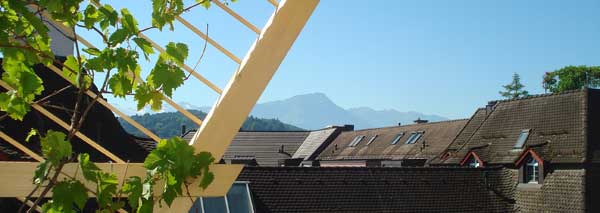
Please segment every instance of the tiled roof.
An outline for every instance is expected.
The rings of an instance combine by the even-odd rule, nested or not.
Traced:
[[[319,155],[318,159],[323,160],[378,159],[389,159],[393,160],[404,159],[431,159],[447,148],[447,147],[466,124],[468,120],[464,119],[462,120],[456,120],[418,124],[371,129],[343,132]],[[424,135],[413,144],[404,144],[413,132],[418,132],[423,131]],[[357,146],[353,147],[349,146],[350,142],[356,137],[361,135],[365,136]],[[404,135],[397,144],[390,144],[399,133],[404,133]],[[369,144],[368,143],[374,135],[378,135],[373,142]]]
[[[471,121],[448,148],[450,154],[448,158],[439,161],[444,163],[457,164],[470,151],[476,152],[483,161],[490,163],[513,163],[526,148],[533,148],[544,160],[559,163],[576,163],[583,162],[586,158],[586,126],[588,105],[587,100],[587,93],[598,93],[599,90],[585,89],[555,94],[539,95],[526,98],[499,101],[491,107],[477,110]],[[514,148],[521,131],[530,129],[529,136],[521,150]]]
[[[513,201],[511,197],[514,189],[511,184],[510,173],[504,169],[498,168],[475,169],[471,168],[368,168],[364,167],[346,168],[326,168],[280,167],[245,167],[237,181],[248,181],[257,212],[507,212],[513,209]]]
[[[105,148],[125,161],[129,160],[133,162],[142,162],[147,154],[145,150],[136,143],[136,139],[127,133],[122,127],[112,112],[108,109],[100,104],[96,103],[89,112],[81,128],[81,132]],[[41,153],[40,143],[37,137],[32,137],[29,143],[24,142],[29,131],[34,128],[42,132],[49,130],[61,131],[66,132],[63,128],[38,112],[32,109],[24,118],[22,122],[14,120],[10,118],[3,119],[0,123],[0,130],[30,149],[35,152]],[[44,80],[44,85],[45,90],[36,98],[42,98],[71,84],[58,75],[42,65],[37,65],[33,68],[39,76]],[[71,87],[47,99],[47,103],[56,106],[72,109],[76,100],[76,88]],[[89,153],[91,160],[98,162],[106,162],[110,159],[84,142],[75,137],[72,142],[74,152],[79,153]],[[71,114],[64,110],[44,107],[49,111],[68,124]],[[84,103],[91,102],[89,96],[84,96]],[[8,147],[17,150],[7,143],[1,142]],[[97,90],[95,86],[91,88],[92,92]],[[0,73],[4,71],[0,68]],[[86,107],[85,103],[82,107]]]
[[[305,160],[313,160],[319,153],[324,148],[341,132],[341,129],[333,127],[335,128],[328,128],[320,130],[312,131],[310,133],[291,158],[302,158]]]
[[[290,132],[239,132],[233,140],[230,146],[224,154],[223,159],[227,161],[241,157],[248,158],[249,156],[253,156],[260,166],[279,166],[280,161],[291,158],[301,144],[310,133],[307,131],[294,131]],[[195,131],[189,131],[183,138],[188,141],[192,138]]]

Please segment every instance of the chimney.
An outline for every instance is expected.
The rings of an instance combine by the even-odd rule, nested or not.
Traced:
[[[353,131],[354,129],[354,125],[350,124],[345,124],[343,127],[342,131]]]
[[[181,128],[181,136],[184,136],[187,131],[186,126],[187,125],[182,125]]]
[[[492,112],[495,108],[498,102],[499,101],[489,101],[487,105],[486,106],[486,114],[488,114]]]
[[[401,126],[402,125],[401,122],[398,122],[398,126]]]
[[[428,123],[428,120],[424,120],[420,119],[420,117],[416,120],[414,120],[414,123],[419,124]]]
[[[42,18],[42,22],[47,26],[48,30],[48,34],[51,39],[50,43],[50,47],[54,54],[59,57],[65,57],[74,54],[74,43],[72,39],[73,36],[72,33],[62,31],[58,26],[54,26],[50,20],[46,20],[46,18]],[[32,7],[28,7],[30,11],[36,11]]]

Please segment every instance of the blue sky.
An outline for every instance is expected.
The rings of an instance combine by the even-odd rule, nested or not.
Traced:
[[[503,84],[508,84],[514,71],[522,76],[522,82],[531,93],[542,93],[541,81],[543,73],[569,65],[600,65],[600,1],[402,1],[346,1],[322,0],[302,33],[262,96],[260,102],[284,99],[295,95],[316,92],[325,93],[336,103],[345,108],[364,106],[380,109],[392,108],[401,111],[416,111],[441,115],[452,118],[470,117],[477,107],[482,107],[490,100],[500,99],[498,92]],[[209,24],[209,35],[241,58],[256,38],[255,34],[214,5],[209,11],[199,7],[183,16],[202,30]],[[238,65],[210,46],[197,71],[221,87],[224,87]],[[187,64],[193,66],[201,51],[204,42],[181,25],[175,25],[175,32],[152,31],[147,33],[163,45],[172,40],[189,43],[191,51]],[[275,8],[266,1],[258,0],[240,0],[229,5],[261,29]],[[194,78],[176,92],[174,98],[178,102],[187,102],[200,106],[213,104],[218,96]],[[126,1],[106,1],[118,7],[128,7],[136,17],[142,27],[150,25],[150,2]],[[134,105],[130,97],[127,101],[110,99],[122,106]],[[88,39],[100,44],[90,33]],[[152,66],[144,65],[147,71]]]

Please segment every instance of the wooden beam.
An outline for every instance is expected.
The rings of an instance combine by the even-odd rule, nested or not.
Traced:
[[[184,63],[181,67],[185,70],[191,74],[218,94],[222,94],[222,90],[217,86],[202,76],[197,72],[185,64]],[[165,51],[162,47],[153,41],[153,40],[141,33],[139,33],[138,36],[143,38],[150,42],[153,47],[157,50],[162,53],[166,52]]]
[[[32,182],[35,169],[39,163],[35,162],[6,162],[0,162],[0,197],[26,197],[32,191],[35,186]],[[243,168],[243,165],[235,165],[215,164],[210,166],[210,171],[214,172],[215,178],[212,184],[204,191],[199,188],[199,180],[193,180],[190,186],[190,194],[193,196],[216,197],[225,195]],[[114,173],[118,178],[120,184],[124,178],[128,178],[134,176],[145,177],[146,171],[142,163],[97,163],[98,167],[105,171]],[[81,174],[75,176],[74,173],[82,171],[77,171],[78,163],[69,163],[64,166],[63,173],[68,174],[85,184],[87,188],[95,189],[97,187],[92,183],[86,181]],[[159,188],[155,191],[158,195],[163,191]],[[60,179],[70,177],[61,174]],[[40,190],[39,191],[31,197],[39,196]],[[92,192],[87,194],[92,197],[95,196]],[[53,195],[49,192],[48,197]]]
[[[259,29],[248,21],[239,15],[224,4],[218,0],[212,0],[211,2],[215,3],[216,5],[232,16],[246,26],[257,34],[261,34],[260,29]]]
[[[278,8],[279,4],[278,5],[277,1],[273,0],[268,0],[270,4],[271,3],[274,7]]]
[[[17,197],[16,199],[24,203],[28,206],[31,207],[35,207],[32,209],[38,212],[42,212],[42,210],[40,206],[33,204],[35,203],[29,200],[26,200],[25,197]]]
[[[161,94],[164,100],[189,119],[198,125],[202,125],[202,120],[198,118],[187,110],[186,110],[179,105],[173,101],[167,96],[165,94]],[[42,14],[46,14],[45,17],[49,19],[53,24],[65,31],[72,33],[72,31],[62,24],[55,21],[48,16],[47,17],[47,13],[43,12],[42,13]],[[78,35],[77,40],[83,43],[86,47],[91,48],[96,48],[92,44],[86,41],[83,37],[79,36]],[[140,83],[144,81],[139,78],[135,78],[136,83]],[[217,91],[220,95],[220,89],[215,86],[215,88],[211,88],[214,90],[216,87]],[[192,69],[186,66],[185,64],[184,69],[189,70],[187,69],[191,70]],[[153,46],[156,45],[152,40],[148,40],[152,42]],[[198,75],[200,74],[195,73]]]
[[[119,163],[126,163],[121,159],[112,153],[108,150],[101,146],[91,139],[79,131],[75,131],[75,135],[83,141],[103,154],[112,160]],[[70,131],[71,126],[50,112],[45,109],[41,106],[39,104],[33,103],[31,106],[36,110],[65,129],[65,130]],[[15,90],[4,82],[5,81],[0,80],[0,86],[8,90]]]
[[[276,71],[320,0],[285,0],[280,3],[279,7],[270,19],[257,40],[253,45],[242,62],[238,71],[234,73],[223,94],[206,117],[205,122],[195,134],[190,142],[198,152],[203,151],[209,152],[219,161],[235,136],[246,118]]]
[[[199,36],[204,39],[213,46],[219,50],[227,56],[234,61],[239,64],[241,63],[241,60],[236,56],[232,53],[226,49],[209,37],[204,33],[181,17],[179,16],[174,17],[179,21],[185,26]]]
[[[158,142],[162,139],[153,133],[142,125],[137,122],[110,104],[101,97],[100,96],[97,100],[100,104],[106,107],[110,110],[118,115],[127,122],[152,139],[157,142]],[[51,63],[48,67],[48,68],[67,81],[70,82],[63,74],[62,76],[62,71],[58,68],[52,64]],[[96,100],[97,94],[89,90],[85,90],[86,94],[91,98]]]
[[[31,157],[37,161],[41,161],[45,160],[39,155],[23,145],[4,133],[3,131],[0,131],[0,138],[1,138],[12,145],[18,149]]]

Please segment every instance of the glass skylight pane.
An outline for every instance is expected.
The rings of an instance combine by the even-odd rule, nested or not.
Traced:
[[[391,143],[393,145],[397,144],[402,137],[403,137],[404,133],[399,133],[394,139]]]
[[[529,132],[531,131],[527,130],[522,130],[514,147],[514,148],[519,149],[523,148],[524,143],[525,143],[528,138]]]
[[[227,194],[227,198],[229,209],[231,213],[252,213],[253,209],[251,203],[247,186],[245,183],[234,183]]]
[[[406,140],[405,144],[412,144],[414,139],[416,138],[417,134],[418,133],[412,133],[408,139]]]
[[[204,209],[204,213],[227,213],[228,211],[225,199],[224,197],[204,198],[203,196],[202,201],[202,202]]]
[[[370,145],[378,136],[379,135],[375,135],[368,141],[367,145]]]

